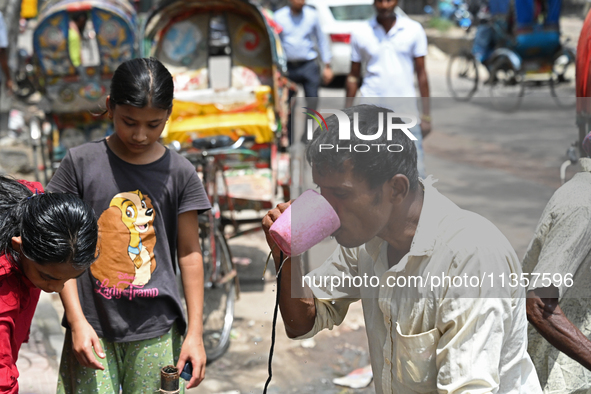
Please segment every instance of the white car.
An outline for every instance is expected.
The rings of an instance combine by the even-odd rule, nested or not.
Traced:
[[[351,54],[351,49],[350,44],[351,34],[360,24],[364,23],[375,15],[374,0],[307,0],[306,4],[312,6],[317,10],[321,27],[330,44],[332,56],[331,66],[335,76],[341,76],[346,75],[350,72]],[[396,11],[397,15],[406,16],[406,14],[397,6]]]

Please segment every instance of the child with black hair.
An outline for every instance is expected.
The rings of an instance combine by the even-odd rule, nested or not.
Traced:
[[[202,319],[204,282],[202,257],[199,240],[198,213],[210,209],[210,204],[193,165],[177,153],[167,149],[158,142],[171,113],[174,90],[172,76],[157,59],[131,59],[121,64],[114,74],[106,104],[108,116],[113,120],[114,134],[105,139],[70,149],[48,186],[50,190],[74,193],[89,203],[100,216],[99,223],[101,254],[91,270],[67,286],[61,294],[65,310],[66,339],[59,372],[58,393],[119,393],[121,387],[124,394],[156,392],[160,386],[160,368],[173,363],[180,369],[188,362],[192,362],[193,374],[187,388],[198,386],[204,376],[206,358],[202,336]],[[187,305],[188,327],[185,321],[177,284],[175,260],[177,256]]]
[[[31,323],[37,305],[41,290],[48,292],[60,292],[68,280],[83,274],[95,259],[97,247],[98,225],[92,209],[77,197],[65,194],[44,193],[41,184],[15,180],[0,175],[0,393],[18,393],[18,371],[16,365],[19,350],[23,342],[28,340]]]

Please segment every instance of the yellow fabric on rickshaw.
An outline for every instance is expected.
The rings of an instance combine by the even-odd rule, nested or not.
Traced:
[[[272,111],[268,111],[263,113],[259,112],[214,114],[208,115],[185,117],[181,119],[171,120],[166,131],[162,136],[164,143],[167,144],[175,140],[181,143],[190,142],[191,139],[219,135],[227,135],[235,139],[243,135],[251,135],[256,137],[256,143],[268,143],[273,141],[274,136],[271,125],[274,120],[274,115]]]
[[[227,96],[222,96],[228,103],[224,104],[174,100],[170,121],[162,135],[163,142],[167,144],[175,140],[182,143],[188,142],[193,138],[199,138],[217,135],[227,135],[235,139],[243,135],[255,135],[257,143],[268,143],[273,141],[274,137],[272,127],[275,123],[275,116],[270,100],[271,88],[267,85],[256,87],[247,100],[230,103]],[[219,95],[217,100],[214,92],[210,100],[215,101],[222,101]],[[200,101],[205,101],[206,97],[199,97]]]
[[[29,19],[37,17],[38,13],[38,1],[36,0],[22,0],[21,7],[21,18]]]

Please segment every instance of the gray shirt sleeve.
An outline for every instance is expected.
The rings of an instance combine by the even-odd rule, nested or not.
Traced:
[[[178,214],[194,210],[196,210],[199,214],[211,209],[211,205],[200,179],[193,165],[186,159],[175,152],[171,152],[173,155],[173,165],[179,169],[181,180],[181,186],[178,192]]]
[[[76,176],[76,167],[70,151],[68,151],[56,172],[47,186],[47,190],[53,192],[73,194],[82,198],[84,197],[80,193]]]

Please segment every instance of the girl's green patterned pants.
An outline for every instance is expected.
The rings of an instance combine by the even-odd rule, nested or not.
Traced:
[[[73,352],[71,330],[67,330],[60,364],[57,394],[88,394],[92,393],[103,394],[144,394],[160,392],[160,369],[167,365],[176,365],[181,350],[182,338],[175,323],[170,331],[163,335],[152,339],[121,343],[111,342],[101,338],[100,342],[106,355],[105,359],[97,358],[106,369],[99,370],[83,367],[76,359]],[[180,394],[184,393],[184,380],[180,379]]]

